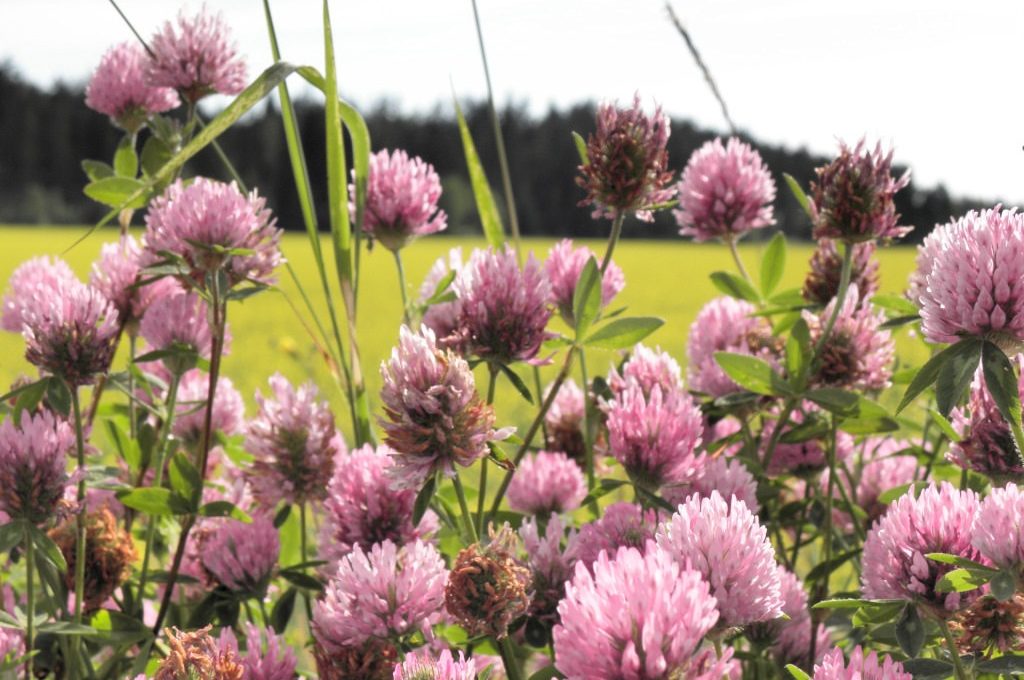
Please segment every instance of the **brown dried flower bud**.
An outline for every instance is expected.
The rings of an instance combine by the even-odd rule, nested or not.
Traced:
[[[83,608],[87,613],[100,609],[118,587],[122,585],[130,574],[131,566],[138,558],[132,539],[127,532],[119,528],[115,517],[106,507],[87,513],[85,520],[86,532],[84,596]],[[74,518],[69,518],[48,533],[64,554],[68,567],[65,577],[65,583],[72,592],[75,584],[77,549],[77,523]]]

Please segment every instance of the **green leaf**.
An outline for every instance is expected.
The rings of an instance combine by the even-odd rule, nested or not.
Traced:
[[[798,385],[802,385],[806,379],[810,366],[810,362],[812,355],[812,346],[808,324],[802,317],[793,325],[786,343],[786,368],[791,380]]]
[[[914,486],[914,483],[906,483],[889,489],[881,493],[878,499],[880,503],[888,505],[903,495]]]
[[[810,676],[794,664],[788,664],[784,667],[795,680],[811,680],[811,676]]]
[[[279,573],[280,576],[294,585],[300,588],[313,591],[319,591],[323,589],[322,583],[316,578],[308,574],[298,571],[286,569],[282,569]]]
[[[783,232],[777,232],[770,242],[765,251],[761,261],[760,278],[761,290],[763,297],[769,297],[774,291],[780,282],[784,272],[786,260],[786,241]]]
[[[977,352],[964,352],[952,354],[939,370],[936,382],[936,397],[937,407],[940,413],[947,417],[953,408],[959,403],[969,386],[978,366],[979,357]]]
[[[530,676],[529,680],[552,680],[559,677],[559,671],[552,665],[537,671]]]
[[[354,223],[357,233],[361,233],[365,213],[371,144],[370,133],[365,121],[356,109],[343,99],[339,99],[338,104],[341,120],[349,134],[349,138],[352,144],[352,157],[354,177],[354,182],[356,190]]]
[[[27,386],[27,388],[19,394],[15,403],[14,412],[14,417],[16,422],[20,420],[20,415],[25,411],[33,412],[42,401],[48,389],[48,382],[53,378],[45,378]]]
[[[905,672],[908,672],[916,679],[920,678],[926,680],[944,678],[951,676],[954,672],[954,668],[952,664],[937,659],[927,658],[917,658],[906,660],[901,662]]]
[[[61,550],[58,546],[46,533],[35,527],[30,525],[30,531],[33,542],[40,552],[40,557],[43,558],[53,566],[58,572],[63,573],[67,571],[67,564],[64,556]]]
[[[810,207],[810,203],[808,198],[796,179],[787,173],[783,173],[784,178],[793,195],[800,206],[809,217],[813,218]]]
[[[144,207],[148,200],[147,185],[143,182],[133,178],[114,176],[94,181],[87,184],[83,190],[86,196],[97,202],[116,209],[119,211],[125,208],[138,209]]]
[[[0,554],[4,555],[9,552],[16,546],[23,542],[25,535],[25,520],[13,520],[0,526]]]
[[[982,362],[986,386],[995,401],[1000,413],[1006,421],[1015,431],[1019,431],[1021,424],[1021,404],[1019,394],[1019,382],[1013,365],[1010,360],[997,345],[987,341],[983,343]]]
[[[1024,674],[1024,655],[1012,654],[1005,654],[996,658],[979,662],[976,667],[976,670],[982,673],[1003,674],[1021,675]]]
[[[587,331],[600,312],[601,294],[601,278],[598,264],[595,258],[591,257],[585,265],[574,290],[573,305],[573,318],[575,326],[576,339],[580,339]]]
[[[936,592],[942,593],[957,592],[963,592],[973,590],[985,585],[988,581],[987,577],[977,572],[973,572],[964,568],[958,568],[947,573],[936,583],[935,588]]]
[[[752,302],[759,302],[760,299],[758,294],[751,284],[741,277],[729,272],[719,271],[711,273],[710,278],[714,286],[727,295],[736,298]]]
[[[101,609],[93,614],[89,622],[95,636],[113,644],[129,645],[153,637],[152,631],[142,621],[114,610]]]
[[[747,355],[724,352],[715,352],[714,356],[717,363],[730,378],[742,387],[754,393],[771,396],[777,396],[785,394],[789,391],[783,380],[773,370],[770,364],[759,358]]]
[[[858,401],[855,414],[849,417],[845,417],[840,420],[839,428],[845,432],[856,435],[867,434],[874,434],[894,431],[899,429],[899,423],[891,417],[886,409],[877,403],[860,396]]]
[[[519,375],[509,367],[503,364],[499,364],[500,370],[519,393],[528,403],[533,404],[533,397],[528,387]]]
[[[571,134],[582,165],[589,165],[589,155],[586,142],[582,136],[573,130]]]
[[[936,562],[952,565],[973,571],[987,573],[994,575],[998,570],[967,558],[952,554],[937,552],[925,554],[925,557]]]
[[[253,522],[252,517],[246,512],[229,501],[223,500],[219,500],[206,503],[199,508],[198,515],[205,517],[230,517],[243,523],[248,524]]]
[[[662,319],[654,317],[628,317],[613,320],[600,327],[583,342],[587,346],[613,350],[631,347],[642,340],[661,327],[665,323]]]
[[[1013,598],[1016,591],[1016,579],[1013,573],[1004,570],[997,573],[992,577],[989,583],[992,595],[1000,601],[1004,602]]]
[[[860,398],[857,394],[836,388],[821,388],[812,390],[805,395],[807,399],[815,403],[830,412],[840,416],[851,416],[857,413]]]
[[[876,294],[871,299],[872,304],[888,312],[891,312],[893,316],[916,316],[919,314],[918,309],[911,301],[901,295],[891,294]]]
[[[288,519],[292,510],[292,506],[289,504],[283,506],[276,514],[273,521],[274,527],[280,529]]]
[[[961,436],[956,431],[949,420],[935,409],[931,409],[930,412],[932,419],[939,428],[942,433],[952,442],[960,441]]]
[[[120,458],[125,461],[132,472],[136,472],[140,469],[142,460],[142,454],[141,449],[137,440],[131,438],[127,432],[113,419],[107,419],[105,422],[110,440],[114,443]]]
[[[863,606],[873,604],[870,600],[850,598],[836,598],[821,601],[813,605],[811,609],[824,609],[828,610],[841,609],[859,609]]]
[[[453,100],[456,112],[458,125],[468,172],[484,234],[489,245],[496,249],[501,249],[505,242],[505,237],[503,225],[483,167],[460,105],[453,93]]]
[[[628,484],[626,480],[608,479],[601,479],[597,487],[591,490],[584,500],[581,502],[581,506],[586,506],[594,502],[604,496]]]
[[[842,565],[851,559],[857,556],[861,553],[861,549],[857,548],[843,553],[832,558],[830,561],[818,563],[808,574],[805,579],[808,582],[820,580],[833,573]]]
[[[114,169],[108,164],[101,161],[86,159],[81,162],[81,166],[84,172],[90,181],[95,181],[114,176]]]
[[[72,406],[72,397],[69,386],[61,379],[54,376],[47,379],[47,392],[46,399],[50,407],[56,412],[66,417],[70,417]]]
[[[278,599],[274,605],[270,615],[270,624],[277,634],[281,634],[285,631],[291,618],[295,605],[298,590],[294,587],[289,587]]]
[[[144,176],[148,177],[152,177],[158,174],[163,167],[172,157],[173,153],[170,147],[164,142],[156,136],[150,135],[143,145],[141,156],[141,163]]]
[[[414,503],[413,509],[412,524],[414,527],[418,526],[426,512],[435,493],[437,480],[436,475],[431,475],[424,484],[417,494]]]
[[[138,173],[139,160],[135,150],[135,134],[127,133],[120,141],[115,151],[113,167],[117,176],[134,179]]]
[[[170,485],[173,492],[185,499],[190,499],[194,497],[202,486],[202,478],[197,468],[193,464],[186,453],[182,451],[177,451],[170,461],[169,470]]]
[[[78,624],[68,621],[58,621],[45,623],[39,626],[38,633],[46,633],[54,635],[93,635],[97,632],[92,627],[82,624]]]
[[[975,338],[967,338],[945,349],[934,356],[920,368],[917,374],[909,386],[896,410],[897,415],[919,395],[926,389],[935,383],[944,364],[953,357],[964,356],[968,357],[975,356],[980,358],[981,350],[981,341]]]
[[[139,487],[130,491],[118,493],[117,497],[123,505],[153,516],[166,516],[178,514],[187,514],[189,510],[189,504],[184,498],[175,495],[170,489],[153,487]]]

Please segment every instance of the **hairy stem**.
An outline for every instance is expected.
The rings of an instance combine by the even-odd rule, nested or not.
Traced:
[[[489,456],[484,456],[481,460],[480,476],[478,490],[477,515],[477,531],[478,535],[484,535],[485,531],[485,507],[488,478]],[[487,404],[492,405],[494,401],[498,373],[500,369],[496,364],[488,362],[489,378],[487,397]]]
[[[968,676],[961,661],[959,651],[947,622],[944,618],[938,617],[938,623],[943,632],[950,655],[954,666],[956,680],[967,680]]]
[[[600,273],[601,277],[598,283],[599,287],[603,281],[603,277],[611,261],[614,250],[620,238],[623,224],[625,217],[625,212],[619,210],[614,217],[605,253],[602,260],[600,268]]]
[[[737,242],[737,238],[733,237],[729,237],[724,239],[729,248],[730,252],[740,274],[748,283],[753,283],[743,263],[738,251]]]
[[[33,657],[31,653],[34,649],[35,633],[34,625],[35,611],[34,574],[35,570],[34,549],[34,541],[26,524],[24,532],[26,577],[27,619],[25,649],[29,655],[25,663],[25,680],[33,680]]]
[[[457,470],[452,478],[453,484],[460,507],[463,522],[474,544],[479,541],[479,536],[477,533],[475,525],[467,503],[465,493]]]
[[[397,270],[403,311],[403,321],[406,326],[410,326],[409,305],[407,297],[407,287],[405,274],[400,250],[396,249],[393,252]]]
[[[84,434],[78,387],[69,384],[75,426],[76,440],[77,466],[79,477],[77,492],[77,501],[79,505],[77,516],[76,549],[74,591],[75,595],[74,620],[75,624],[81,624],[83,617],[83,608],[86,554],[86,494]],[[81,636],[75,636],[72,645],[74,658],[80,660],[82,647]]]

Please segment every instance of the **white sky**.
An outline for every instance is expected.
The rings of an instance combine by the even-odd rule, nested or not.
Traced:
[[[1020,202],[1024,197],[1024,91],[1019,82],[1024,64],[1024,0],[675,0],[674,4],[712,70],[737,125],[763,140],[830,154],[838,137],[853,140],[862,135],[895,145],[897,161],[911,164],[917,182],[927,187],[941,181],[955,194]],[[498,101],[526,102],[535,113],[584,100],[629,99],[634,91],[663,104],[673,116],[690,117],[702,125],[724,128],[719,110],[659,0],[478,0]],[[331,0],[343,95],[365,105],[385,96],[406,111],[427,111],[439,102],[448,107],[451,81],[461,97],[479,97],[485,91],[469,0]],[[26,78],[46,86],[57,80],[84,81],[109,44],[132,37],[107,0],[0,0],[0,59],[10,59]],[[285,60],[323,67],[320,4],[317,0],[273,0],[272,6]],[[207,0],[208,6],[225,14],[254,75],[271,62],[260,0]],[[145,37],[177,10],[177,3],[154,0],[122,0],[121,6]]]

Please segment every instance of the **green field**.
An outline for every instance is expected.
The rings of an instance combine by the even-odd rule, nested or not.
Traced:
[[[265,386],[267,377],[277,370],[293,380],[313,379],[336,407],[339,423],[347,433],[350,429],[342,399],[303,324],[313,327],[294,283],[283,268],[279,272],[280,292],[269,292],[232,307],[228,314],[234,340],[231,355],[225,359],[225,371],[246,399],[252,415],[252,394]],[[718,294],[707,277],[712,271],[734,269],[726,248],[716,245],[628,240],[619,245],[615,258],[625,272],[626,287],[613,306],[627,305],[631,314],[661,316],[666,323],[648,342],[659,345],[685,365],[685,346],[690,324],[703,304]],[[378,249],[363,255],[358,330],[370,394],[375,402],[380,383],[378,367],[396,341],[402,311],[393,259],[388,252]],[[4,289],[11,272],[25,259],[40,254],[60,255],[84,232],[84,228],[2,227],[4,253],[0,259],[0,284]],[[462,246],[466,252],[484,243],[481,239],[433,237],[417,241],[403,252],[412,295],[432,263],[451,247]],[[324,299],[305,235],[288,234],[282,246],[317,310],[324,310]],[[907,247],[880,249],[882,292],[901,292],[913,265],[914,250]],[[0,382],[7,384],[32,369],[22,358],[24,347],[19,335],[4,333],[0,335]],[[105,229],[63,255],[80,275],[85,277],[103,242],[116,239],[116,231]],[[509,385],[501,384],[497,396],[501,424],[520,424],[527,416],[525,403]],[[779,289],[801,285],[811,251],[810,245],[790,246],[786,276]],[[902,331],[898,340],[902,361],[918,365],[924,356],[923,346]],[[594,350],[588,357],[592,373],[604,372],[613,354]],[[543,259],[553,241],[528,238],[522,246]],[[762,246],[754,245],[741,249],[748,268],[755,271]],[[543,369],[545,380],[553,376],[554,368]],[[591,247],[601,252],[604,243],[590,242]],[[301,322],[289,302],[300,312]]]

